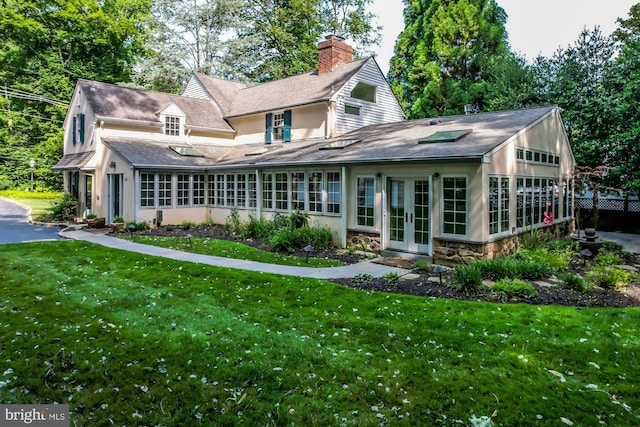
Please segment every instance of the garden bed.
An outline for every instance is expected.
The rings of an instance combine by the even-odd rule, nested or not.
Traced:
[[[408,278],[401,277],[397,282],[388,278],[358,277],[350,279],[340,278],[330,279],[335,283],[366,291],[379,291],[428,297],[484,302],[501,302],[491,292],[489,287],[477,294],[470,294],[448,286],[454,279],[453,269],[442,274],[442,285],[438,276],[432,273],[414,269]],[[565,289],[558,285],[555,278],[547,278],[546,280],[531,283],[539,295],[534,297],[509,299],[507,303],[523,303],[537,305],[553,305],[583,307],[609,307],[616,308],[640,306],[640,284],[633,283],[620,290],[595,288],[585,293]],[[240,242],[266,251],[270,250],[269,244],[248,239],[243,239],[236,235],[226,233],[223,226],[212,225],[210,226],[200,226],[186,229],[178,226],[159,227],[155,229],[135,231],[134,235],[174,237],[184,237],[188,234],[195,237],[222,239]],[[311,256],[341,260],[346,264],[351,264],[365,260],[365,256],[354,251],[333,248],[314,252]],[[575,258],[570,264],[570,272],[584,276],[586,268],[582,260]],[[624,264],[636,268],[640,267],[640,254],[625,254],[623,258]],[[289,254],[305,258],[306,253],[303,249]]]

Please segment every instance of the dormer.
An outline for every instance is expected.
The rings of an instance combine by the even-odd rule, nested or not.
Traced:
[[[184,128],[186,115],[175,103],[171,103],[161,110],[157,114],[162,124],[161,132],[166,136],[179,137],[184,136]]]

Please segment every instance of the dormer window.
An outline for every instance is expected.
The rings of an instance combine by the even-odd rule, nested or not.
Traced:
[[[273,141],[291,142],[291,119],[292,117],[291,110],[284,110],[286,111],[275,113],[270,113],[266,114],[265,142],[270,143]]]
[[[358,82],[352,90],[350,94],[351,98],[353,98],[375,103],[376,101],[376,86],[375,86],[361,82]]]
[[[176,136],[180,136],[181,124],[180,117],[174,116],[165,116],[164,131],[165,135]]]

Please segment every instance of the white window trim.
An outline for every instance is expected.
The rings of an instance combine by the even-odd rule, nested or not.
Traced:
[[[354,211],[354,217],[355,221],[354,226],[354,230],[360,230],[369,232],[372,231],[377,231],[378,217],[378,210],[376,206],[377,198],[377,180],[375,174],[363,174],[355,176],[354,186],[355,190]],[[358,180],[363,179],[369,178],[373,179],[373,226],[361,225],[358,224]]]
[[[468,174],[442,174],[440,177],[440,187],[439,196],[441,201],[440,206],[440,232],[441,236],[453,239],[468,239],[469,235],[470,224],[469,211],[470,207],[469,188],[470,179]],[[460,234],[446,233],[444,230],[444,222],[445,224],[444,215],[444,178],[464,178],[465,180],[466,193],[465,198],[466,202],[465,211],[465,234]]]

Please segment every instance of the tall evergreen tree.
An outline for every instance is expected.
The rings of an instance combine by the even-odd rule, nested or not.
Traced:
[[[507,35],[505,28],[506,14],[493,0],[405,0],[404,18],[405,28],[396,41],[394,56],[391,61],[389,76],[394,92],[411,118],[456,114],[462,113],[465,104],[472,104],[484,108],[492,61],[505,56],[508,52]]]

